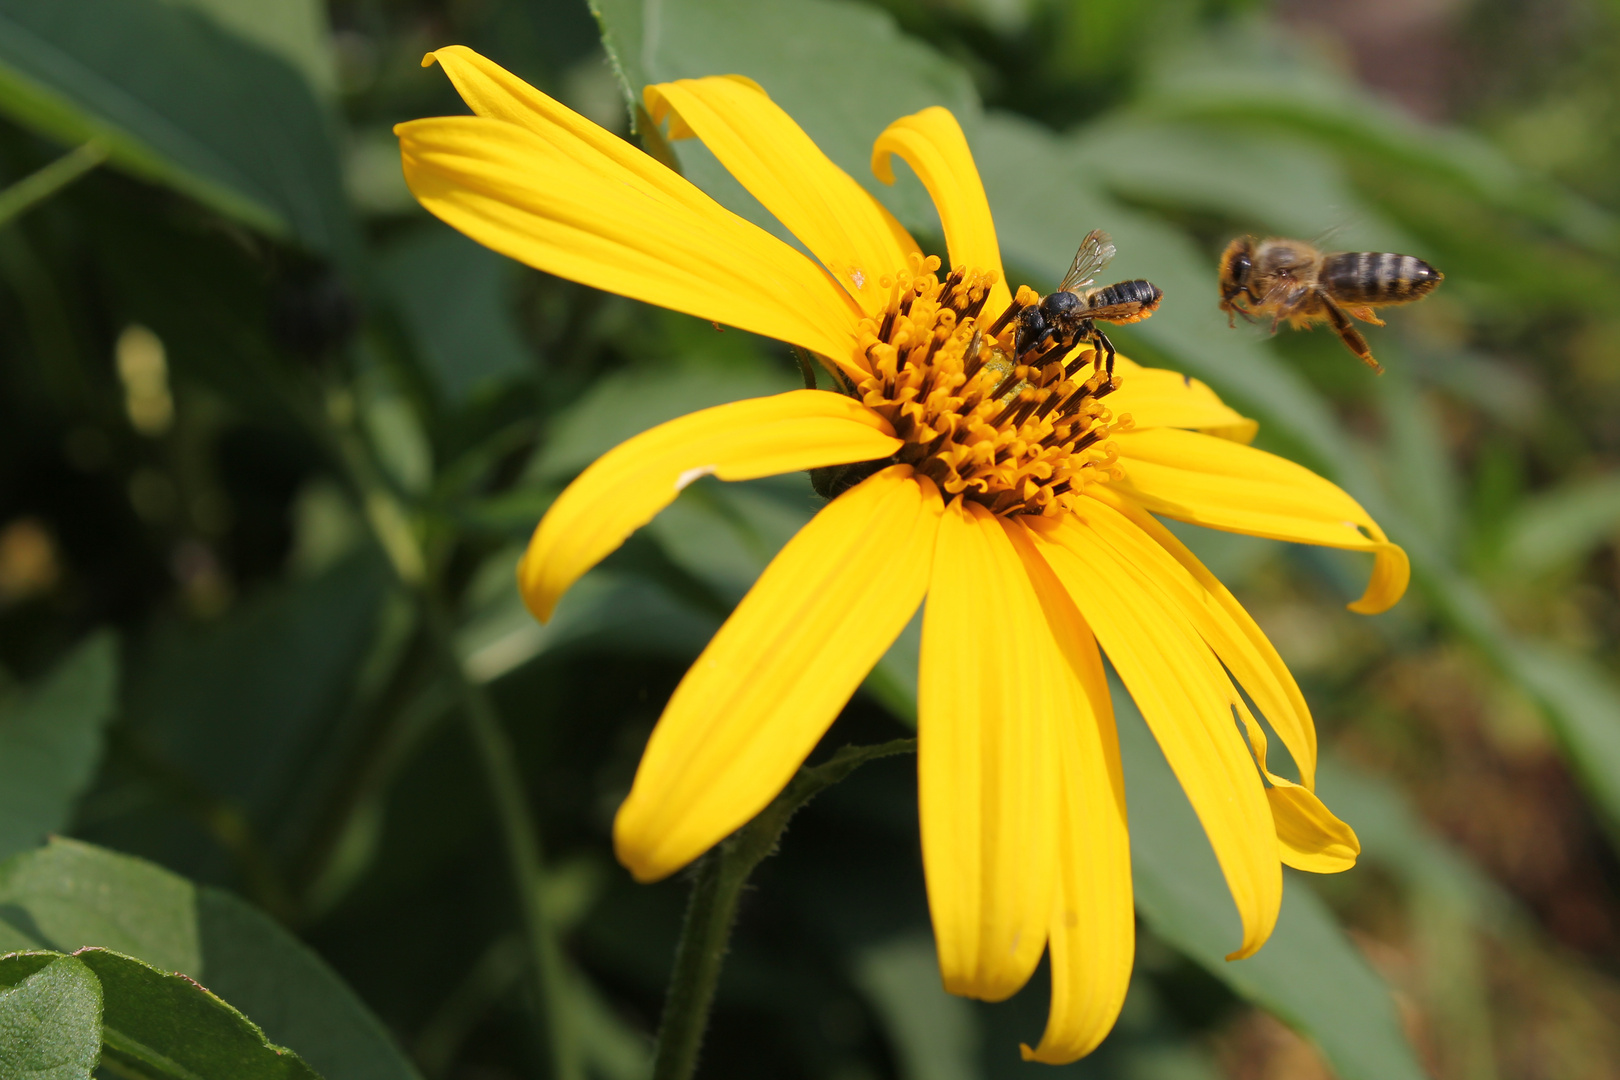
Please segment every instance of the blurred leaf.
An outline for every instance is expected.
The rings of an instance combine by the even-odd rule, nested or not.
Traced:
[[[1105,119],[1070,136],[1077,166],[1087,173],[1089,180],[1125,202],[1212,212],[1237,221],[1262,223],[1275,233],[1311,238],[1331,229],[1334,246],[1407,251],[1412,245],[1400,231],[1375,216],[1345,178],[1342,166],[1329,153],[1299,140],[1269,132],[1216,130],[1207,125],[1151,121],[1138,117]]]
[[[898,1063],[901,1080],[977,1080],[980,1074],[977,1064],[982,1036],[970,1002],[949,994],[942,988],[933,941],[925,936],[887,941],[864,949],[856,958],[855,982],[873,1003],[881,1017]]]
[[[334,96],[337,91],[337,71],[324,4],[317,0],[277,0],[273,4],[258,0],[171,0],[205,13],[226,29],[280,57],[300,71],[321,96]]]
[[[52,959],[16,982],[5,977],[13,972],[0,972],[0,984],[9,986],[0,993],[0,1077],[10,1080],[87,1080],[100,1059],[102,992],[96,976],[79,959],[63,955]],[[23,975],[22,964],[11,965],[18,975]]]
[[[823,0],[593,0],[632,110],[640,104],[642,88],[648,83],[719,74],[741,74],[757,80],[825,152],[910,227],[937,231],[937,218],[921,185],[907,175],[891,189],[875,181],[869,165],[873,141],[894,119],[932,105],[945,105],[967,124],[979,113],[976,97],[966,73],[924,45],[902,35],[888,14],[860,4]],[[677,144],[690,177],[727,207],[776,232],[780,227],[694,142]]]
[[[1612,215],[1551,182],[1523,172],[1489,142],[1462,129],[1424,124],[1336,75],[1329,65],[1299,55],[1300,50],[1258,23],[1235,25],[1229,32],[1169,49],[1159,57],[1135,108],[1151,117],[1267,125],[1318,138],[1350,156],[1378,158],[1392,173],[1417,170],[1450,183],[1463,194],[1544,223],[1569,240],[1595,251],[1613,252],[1620,243],[1620,227]]]
[[[599,380],[590,391],[558,418],[549,438],[529,472],[531,479],[568,479],[620,442],[659,424],[697,410],[742,399],[778,393],[802,387],[802,382],[783,372],[721,372],[674,370],[615,374]]]
[[[179,971],[213,989],[258,1020],[272,1039],[299,1052],[329,1080],[416,1080],[417,1075],[378,1020],[316,955],[260,912],[225,891],[195,885],[149,862],[70,840],[55,840],[44,848],[0,863],[0,950],[106,948],[133,956],[160,969]]]
[[[1406,520],[1422,530],[1434,548],[1450,557],[1457,549],[1457,531],[1462,508],[1448,448],[1444,445],[1441,419],[1430,401],[1398,366],[1379,380],[1378,388],[1388,434],[1383,462],[1386,487],[1405,513]]]
[[[364,548],[317,577],[281,585],[236,606],[229,614],[205,626],[170,625],[153,635],[133,660],[126,696],[128,720],[147,751],[216,794],[258,815],[269,815],[309,781],[304,771],[309,754],[327,738],[353,687],[358,664],[373,639],[378,610],[391,578],[372,550]]]
[[[318,253],[351,258],[357,242],[344,198],[329,124],[303,78],[281,60],[223,30],[198,13],[162,0],[79,0],[71,5],[19,0],[0,0],[0,110],[39,132],[75,145],[95,139],[106,149],[113,164],[142,177],[174,187],[221,212],[274,235],[292,237]]]
[[[92,636],[61,662],[26,696],[0,705],[0,761],[5,763],[5,782],[0,787],[0,860],[38,844],[49,833],[60,831],[68,825],[75,801],[91,780],[103,750],[102,729],[114,714],[118,677],[117,640],[110,632]]]
[[[1532,578],[1581,561],[1597,549],[1620,537],[1620,476],[1602,475],[1572,481],[1528,499],[1515,509],[1506,525],[1498,562],[1501,569],[1517,578]]]
[[[379,277],[443,396],[454,405],[462,404],[481,386],[531,373],[535,364],[514,323],[510,294],[515,281],[515,264],[437,221],[386,247],[379,258]]]
[[[1406,1039],[1387,986],[1370,969],[1317,896],[1298,875],[1288,872],[1283,907],[1274,935],[1255,957],[1230,963],[1223,958],[1241,938],[1237,916],[1219,868],[1195,815],[1127,693],[1115,682],[1114,698],[1126,778],[1137,910],[1157,935],[1196,961],[1240,995],[1284,1020],[1317,1043],[1341,1080],[1419,1080],[1425,1075]]]
[[[133,958],[102,949],[84,949],[75,955],[100,980],[103,998],[102,1037],[107,1058],[120,1069],[161,1080],[319,1080],[318,1075],[293,1052],[269,1043],[262,1030],[238,1010],[183,974],[166,973]]]

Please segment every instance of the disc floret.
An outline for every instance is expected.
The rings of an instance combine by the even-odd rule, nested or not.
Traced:
[[[913,255],[909,268],[881,282],[891,296],[883,315],[859,323],[858,346],[869,374],[856,388],[861,401],[888,419],[905,444],[895,459],[934,481],[948,500],[957,497],[974,500],[998,515],[1071,513],[1086,486],[1116,478],[1118,451],[1107,438],[1132,426],[1128,414],[1116,418],[1101,400],[1121,386],[1121,378],[1095,370],[1093,350],[1058,345],[1017,356],[1014,347],[1018,313],[1040,301],[1034,290],[1022,287],[1008,308],[986,323],[982,310],[997,275],[960,265],[940,281],[938,257]]]

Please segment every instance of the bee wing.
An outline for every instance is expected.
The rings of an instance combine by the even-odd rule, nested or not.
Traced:
[[[1058,291],[1076,292],[1094,282],[1097,274],[1114,258],[1116,248],[1108,233],[1102,230],[1092,230],[1082,241],[1071,266],[1058,286]]]

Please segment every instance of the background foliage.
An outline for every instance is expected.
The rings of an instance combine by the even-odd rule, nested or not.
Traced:
[[[511,588],[514,555],[560,485],[619,439],[692,408],[795,385],[792,360],[776,345],[514,267],[427,217],[402,188],[392,123],[461,109],[442,76],[417,65],[427,48],[465,42],[628,138],[640,83],[730,71],[751,75],[930,246],[942,240],[919,184],[870,181],[870,140],[896,115],[947,104],[969,130],[1015,279],[1050,284],[1090,227],[1115,234],[1119,271],[1165,288],[1160,314],[1118,335],[1130,355],[1200,376],[1261,423],[1261,441],[1346,485],[1413,555],[1415,590],[1393,613],[1369,620],[1342,611],[1366,570],[1347,555],[1208,533],[1187,538],[1266,626],[1303,684],[1323,730],[1323,794],[1363,838],[1362,866],[1331,880],[1291,876],[1278,934],[1254,960],[1225,964],[1238,927],[1206,843],[1126,696],[1121,708],[1142,940],[1126,1014],[1102,1050],[1067,1073],[1128,1078],[1620,1077],[1620,681],[1620,478],[1618,7],[1595,0],[1432,0],[1423,4],[1156,0],[524,0],[0,0],[0,356],[0,858],[0,1067],[5,1076],[323,1077],[643,1077],[687,884],[634,885],[612,861],[606,831],[652,723],[684,666],[815,501],[804,479],[697,485],[568,597],[550,627],[529,621]],[[1014,1050],[1039,1034],[1046,998],[1039,984],[998,1007],[950,999],[938,989],[924,907],[909,760],[871,763],[800,815],[746,899],[702,1075],[977,1080],[1036,1073]],[[1214,305],[1213,261],[1231,234],[1252,229],[1425,256],[1447,272],[1445,288],[1371,337],[1390,373],[1375,379],[1326,335],[1229,330]],[[904,637],[835,726],[826,746],[893,739],[914,722],[915,633]],[[775,227],[698,145],[676,144],[681,169],[738,212]]]

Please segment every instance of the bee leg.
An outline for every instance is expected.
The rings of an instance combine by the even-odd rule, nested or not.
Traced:
[[[1104,368],[1109,379],[1113,377],[1115,364],[1116,350],[1108,336],[1099,328],[1094,326],[1089,335],[1094,347],[1099,348],[1105,357]]]
[[[1372,355],[1368,344],[1363,336],[1354,326],[1349,316],[1330,298],[1319,290],[1317,297],[1331,325],[1347,348],[1363,362],[1379,374],[1383,373],[1383,367]]]
[[[1376,315],[1372,308],[1368,306],[1349,307],[1348,312],[1357,319],[1378,326],[1383,326],[1387,324]]]

